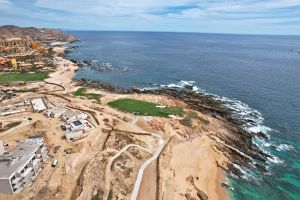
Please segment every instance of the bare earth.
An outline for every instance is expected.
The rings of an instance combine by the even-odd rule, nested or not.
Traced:
[[[193,119],[193,127],[188,127],[179,123],[179,119],[166,119],[155,117],[140,117],[136,120],[134,116],[111,108],[106,104],[113,100],[126,97],[145,100],[166,105],[179,105],[184,107],[186,112],[190,111],[182,102],[162,96],[130,94],[115,94],[95,88],[88,88],[88,92],[101,93],[101,104],[83,97],[76,97],[71,94],[78,88],[72,78],[78,66],[58,55],[64,51],[64,47],[55,47],[54,49],[58,54],[55,58],[59,65],[46,81],[50,83],[41,82],[29,83],[22,87],[30,88],[39,87],[39,93],[22,93],[15,100],[31,98],[35,96],[45,96],[50,105],[61,106],[68,106],[93,111],[100,124],[99,126],[91,115],[88,119],[96,126],[86,138],[73,142],[68,143],[63,137],[63,132],[60,128],[60,120],[56,118],[47,118],[40,113],[26,112],[9,116],[0,116],[0,121],[15,120],[23,121],[21,126],[4,133],[0,133],[0,139],[9,144],[9,148],[13,149],[17,140],[25,140],[28,136],[37,135],[40,129],[46,130],[45,140],[50,151],[47,161],[36,180],[31,187],[24,188],[19,194],[9,195],[0,195],[0,199],[6,200],[19,199],[77,199],[83,200],[90,199],[97,194],[101,197],[116,199],[130,199],[140,166],[153,155],[158,146],[158,139],[150,135],[140,135],[141,132],[159,133],[162,137],[165,145],[158,159],[150,164],[145,170],[137,199],[146,200],[162,199],[166,200],[187,199],[200,199],[197,194],[198,189],[204,192],[210,200],[230,199],[229,195],[221,185],[221,181],[226,181],[224,172],[217,165],[217,161],[220,165],[227,160],[225,156],[214,147],[214,134],[227,131],[222,121],[197,112],[199,116],[209,121],[208,125]],[[52,168],[51,164],[54,159],[58,160],[59,164],[58,168]],[[62,146],[56,153],[55,146]],[[1,103],[7,105],[13,99]],[[65,88],[55,85],[49,83],[61,85]],[[56,96],[52,94],[57,94],[63,97]],[[29,116],[32,120],[28,121]]]

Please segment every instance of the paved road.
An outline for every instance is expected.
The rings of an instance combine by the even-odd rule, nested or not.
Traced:
[[[147,160],[144,162],[139,170],[138,174],[134,187],[131,197],[131,200],[136,200],[139,190],[145,168],[152,162],[156,160],[160,154],[164,146],[164,142],[161,136],[157,134],[152,133],[151,135],[159,138],[159,145],[156,151],[151,158]]]
[[[144,171],[145,169],[149,164],[157,159],[163,149],[164,145],[164,141],[161,135],[155,133],[151,133],[151,135],[158,138],[159,139],[159,143],[158,147],[152,157],[145,161],[140,168],[138,174],[134,187],[131,197],[131,200],[136,200],[138,195],[139,190],[143,176]],[[136,125],[137,118],[135,118],[132,122],[132,127],[136,129],[139,129]]]

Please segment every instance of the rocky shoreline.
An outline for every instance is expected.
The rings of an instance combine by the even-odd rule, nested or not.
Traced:
[[[183,101],[189,108],[207,114],[224,122],[224,124],[228,130],[228,133],[221,133],[217,134],[217,138],[213,138],[211,139],[223,141],[221,142],[217,142],[216,148],[223,153],[227,157],[229,161],[225,166],[218,163],[218,166],[229,174],[240,178],[244,175],[240,167],[244,167],[248,169],[256,169],[263,173],[267,172],[266,164],[268,159],[272,159],[272,155],[266,153],[257,146],[253,141],[254,137],[264,139],[268,138],[266,134],[262,132],[255,133],[244,130],[242,127],[247,124],[256,123],[250,119],[245,119],[234,117],[233,116],[237,111],[224,106],[225,102],[220,99],[216,99],[215,96],[202,93],[194,92],[188,89],[169,88],[149,89],[145,90],[137,89],[124,89],[114,85],[100,81],[92,80],[80,79],[79,82],[83,85],[96,88],[101,88],[107,91],[114,93],[128,94],[132,93],[160,95],[166,96]]]
[[[267,162],[268,158],[271,158],[271,155],[264,153],[258,146],[253,143],[253,141],[255,134],[246,131],[241,128],[241,126],[249,122],[242,119],[233,118],[232,115],[235,112],[229,108],[223,107],[224,103],[223,101],[214,98],[214,96],[201,93],[197,93],[184,89],[180,89],[164,88],[166,89],[148,90],[134,90],[132,92],[149,94],[166,95],[173,98],[178,99],[186,103],[189,108],[205,113],[213,117],[223,120],[226,124],[226,128],[230,131],[230,134],[226,134],[222,133],[217,134],[218,139],[219,139],[225,143],[225,145],[221,143],[216,143],[219,145],[216,145],[217,149],[224,153],[230,161],[225,169],[229,173],[242,178],[243,174],[235,165],[247,167],[249,169],[255,168],[264,173],[268,171],[267,170],[263,163]],[[265,137],[265,133],[260,132],[256,135]]]
[[[102,72],[117,71],[126,71],[131,70],[128,68],[124,68],[117,66],[113,65],[110,63],[100,62],[96,60],[86,59],[82,60],[78,60],[70,59],[70,60],[78,65],[79,70],[81,70],[85,68],[98,72]],[[70,49],[75,48],[77,48],[77,46],[73,46],[64,52],[67,54],[71,52]]]

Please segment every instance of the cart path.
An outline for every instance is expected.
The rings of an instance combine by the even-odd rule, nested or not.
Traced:
[[[164,145],[164,141],[161,135],[156,133],[150,133],[153,137],[157,137],[159,139],[159,143],[157,148],[155,152],[152,157],[145,161],[141,166],[138,173],[131,197],[131,200],[136,200],[138,195],[139,190],[142,180],[144,172],[147,166],[157,159],[163,149]],[[140,128],[136,126],[137,118],[138,117],[135,117],[131,124],[132,128],[147,133],[149,132],[146,132]]]

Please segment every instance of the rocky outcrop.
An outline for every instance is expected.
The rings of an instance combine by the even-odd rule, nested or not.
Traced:
[[[217,133],[215,136],[223,143],[217,143],[216,148],[227,156],[229,160],[229,162],[226,167],[226,171],[230,174],[232,174],[238,177],[242,177],[243,173],[240,167],[254,168],[264,173],[267,172],[266,166],[264,165],[271,156],[260,149],[257,145],[253,143],[254,136],[264,139],[268,139],[267,135],[261,132],[255,133],[248,132],[241,128],[244,124],[255,123],[249,119],[246,120],[233,117],[234,111],[224,105],[224,101],[221,100],[212,95],[207,95],[203,93],[196,93],[187,89],[166,88],[160,89],[144,90],[136,89],[126,90],[110,84],[99,81],[80,79],[85,84],[94,87],[100,87],[111,92],[122,93],[129,93],[150,94],[167,96],[171,98],[178,99],[186,103],[189,108],[205,113],[224,122],[223,124],[228,131],[224,133]]]
[[[106,82],[94,80],[92,80],[82,79],[84,78],[77,80],[78,81],[83,85],[97,88],[101,88],[107,91],[114,93],[124,94],[133,93],[133,91],[132,90],[128,90],[124,89],[112,84]]]
[[[200,200],[208,200],[208,196],[206,195],[207,194],[202,191],[200,189],[197,193],[197,197],[198,196]]]
[[[208,197],[206,193],[198,188],[195,184],[194,179],[194,177],[192,176],[188,176],[186,179],[194,188],[197,192],[197,195],[200,200],[208,200]]]
[[[149,90],[144,91],[138,90],[132,90],[137,93],[142,93],[162,95],[166,95],[172,98],[179,99],[186,103],[191,109],[196,110],[217,118],[224,121],[223,125],[227,128],[228,132],[222,133],[217,133],[216,136],[223,142],[216,145],[217,149],[225,154],[229,158],[229,162],[227,166],[228,173],[233,174],[239,177],[243,177],[243,173],[239,167],[254,168],[262,172],[267,172],[266,167],[262,164],[258,163],[266,163],[268,159],[272,157],[271,155],[267,154],[261,150],[258,146],[253,143],[253,139],[256,135],[266,140],[267,136],[263,132],[255,133],[248,132],[241,128],[244,124],[249,124],[249,120],[245,120],[232,117],[235,111],[229,108],[224,106],[224,102],[218,99],[211,95],[207,95],[202,93],[195,93],[195,92],[183,89],[165,88],[167,89]]]

